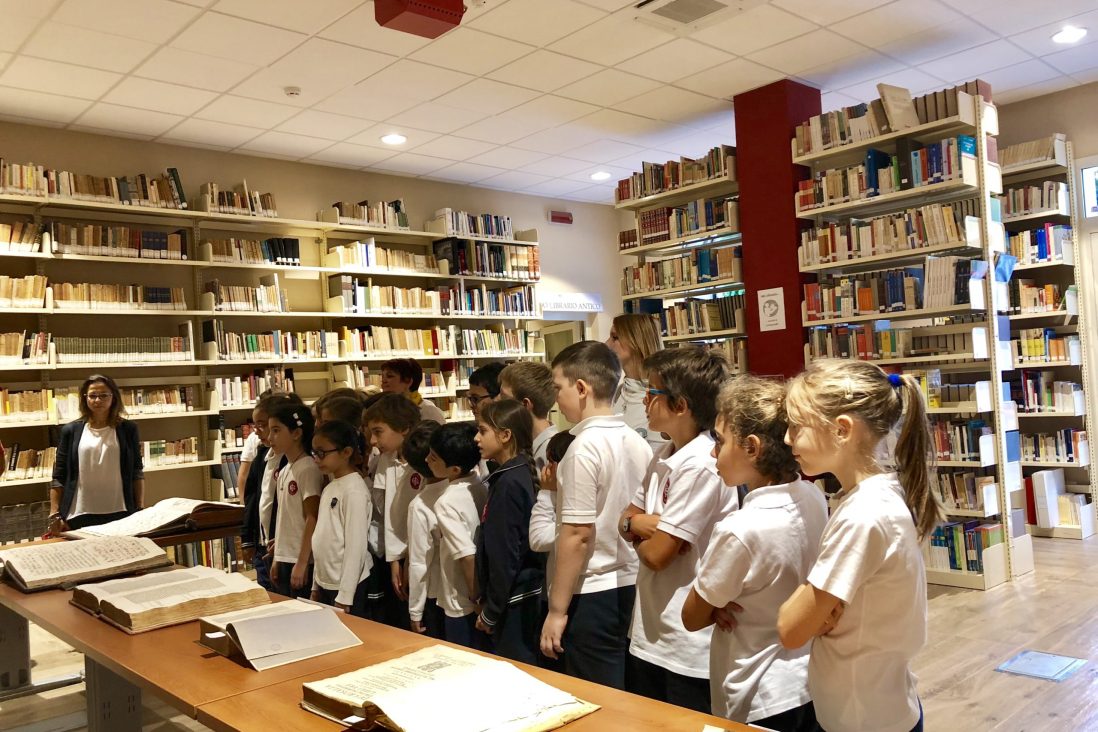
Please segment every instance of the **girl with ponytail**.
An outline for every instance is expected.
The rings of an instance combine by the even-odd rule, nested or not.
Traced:
[[[808,683],[819,724],[830,732],[840,732],[871,729],[886,732],[922,731],[923,715],[909,663],[926,642],[927,608],[925,569],[920,545],[942,517],[930,488],[930,434],[922,395],[916,381],[861,361],[823,359],[815,362],[791,382],[787,396],[788,429],[786,440],[805,475],[833,474],[842,486],[838,501],[825,527],[818,555],[806,581],[779,609],[778,630],[783,646],[793,649],[812,639]],[[893,456],[887,455],[886,438],[896,427],[900,428]],[[891,460],[896,472],[886,467]]]

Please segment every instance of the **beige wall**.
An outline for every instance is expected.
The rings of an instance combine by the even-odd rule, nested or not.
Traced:
[[[1073,143],[1076,158],[1098,154],[1098,81],[1063,91],[1002,106],[999,110],[1000,133],[998,140],[1000,147],[1046,136],[1055,132],[1064,132]]]

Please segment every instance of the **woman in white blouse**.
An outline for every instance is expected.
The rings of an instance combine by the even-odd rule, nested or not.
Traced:
[[[617,356],[621,364],[623,375],[613,401],[614,414],[622,415],[626,424],[636,430],[654,449],[666,442],[660,432],[650,432],[644,399],[647,389],[647,374],[643,365],[646,358],[662,349],[659,321],[655,315],[639,313],[624,313],[614,318],[609,338],[605,342]]]

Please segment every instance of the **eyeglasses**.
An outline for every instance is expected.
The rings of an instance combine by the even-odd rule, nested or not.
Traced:
[[[110,401],[113,396],[111,393],[87,393],[85,398],[89,401]]]
[[[476,407],[481,401],[486,400],[492,400],[493,397],[490,395],[470,395],[465,396],[467,400],[472,407]]]
[[[335,452],[339,452],[341,448],[334,448],[325,450],[320,448],[315,448],[311,450],[312,457],[323,460],[328,454]]]
[[[645,399],[651,400],[658,396],[662,395],[667,396],[671,396],[671,392],[664,390],[657,389],[653,388],[647,388],[645,391]]]

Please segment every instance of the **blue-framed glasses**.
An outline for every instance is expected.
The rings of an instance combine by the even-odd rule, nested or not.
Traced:
[[[658,396],[662,395],[667,396],[671,396],[671,392],[664,390],[657,389],[649,387],[645,391],[645,398],[651,400]]]

